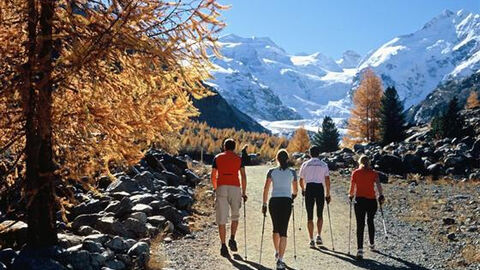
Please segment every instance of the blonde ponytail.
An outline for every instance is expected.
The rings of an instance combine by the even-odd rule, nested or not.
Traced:
[[[359,158],[358,162],[359,164],[359,168],[362,169],[369,169],[370,167],[370,162],[369,158],[365,155],[363,155]]]

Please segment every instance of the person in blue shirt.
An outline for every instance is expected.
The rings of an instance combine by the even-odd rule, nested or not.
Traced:
[[[262,213],[265,215],[267,211],[267,201],[271,185],[272,187],[272,191],[268,206],[273,226],[273,241],[276,253],[275,256],[277,260],[276,265],[276,269],[286,269],[286,265],[283,261],[283,258],[287,243],[287,233],[288,225],[292,209],[292,204],[297,195],[298,189],[297,178],[295,170],[289,167],[288,161],[289,159],[289,155],[287,151],[283,149],[278,151],[276,158],[278,163],[278,166],[269,170],[267,174],[263,195],[263,202]]]

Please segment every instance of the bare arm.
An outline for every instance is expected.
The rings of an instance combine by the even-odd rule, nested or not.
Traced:
[[[298,182],[299,181],[296,180],[292,181],[292,186],[293,194],[296,195],[298,194]]]
[[[243,166],[240,170],[241,176],[242,196],[243,194],[245,201],[246,199],[246,194],[247,182],[247,178],[246,174],[245,169]]]
[[[270,177],[268,177],[266,181],[264,186],[263,197],[263,204],[266,204],[268,200],[269,191],[270,187],[272,181]]]
[[[354,178],[352,173],[350,184],[349,196],[353,197],[355,192],[354,187]]]
[[[216,168],[212,168],[211,174],[211,178],[213,189],[216,190],[217,186],[217,176],[218,172]]]
[[[300,187],[302,191],[302,193],[305,189],[305,180],[302,178],[300,178]]]
[[[378,195],[379,196],[383,196],[383,189],[380,182],[379,177],[377,177],[375,181],[377,189]]]
[[[325,180],[326,192],[326,197],[330,197],[330,178],[329,176],[325,176]]]

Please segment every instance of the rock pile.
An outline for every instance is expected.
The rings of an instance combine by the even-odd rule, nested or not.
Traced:
[[[68,217],[70,224],[63,223],[59,217],[57,224],[59,231],[59,243],[57,247],[42,251],[25,249],[18,251],[9,248],[0,251],[0,269],[134,269],[143,268],[149,259],[150,240],[161,232],[180,236],[190,234],[188,220],[194,200],[194,187],[200,182],[200,178],[189,168],[184,160],[156,150],[150,150],[142,160],[128,171],[115,174],[115,179],[112,183],[106,177],[99,181],[99,192],[85,191],[80,187],[75,189],[75,197],[80,203],[69,210]],[[17,235],[22,232],[16,229],[15,234],[11,230],[9,237],[17,236],[16,241],[26,241]],[[15,225],[22,228],[26,231],[26,226]],[[3,221],[0,226],[5,226],[7,221]],[[2,244],[16,242],[8,240]],[[14,248],[22,245],[18,242]]]

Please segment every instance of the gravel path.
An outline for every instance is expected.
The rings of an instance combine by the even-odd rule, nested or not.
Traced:
[[[348,183],[348,177],[333,173],[332,178],[332,202],[330,206],[332,222],[335,251],[333,251],[328,223],[327,208],[324,213],[324,226],[322,234],[325,246],[318,249],[309,249],[308,244],[308,235],[306,229],[306,217],[305,212],[301,221],[301,197],[295,201],[295,230],[297,257],[295,261],[294,256],[292,220],[290,223],[288,243],[285,260],[290,269],[442,269],[447,268],[447,259],[452,257],[452,249],[438,244],[422,227],[415,227],[403,220],[396,217],[397,212],[389,210],[389,204],[384,207],[388,233],[388,241],[384,236],[380,213],[376,217],[376,245],[380,252],[376,253],[366,251],[364,260],[358,261],[348,254],[349,203],[346,195]],[[166,260],[165,265],[169,269],[274,269],[274,251],[270,233],[272,227],[269,215],[266,220],[263,247],[262,263],[259,265],[259,255],[262,223],[263,217],[260,211],[263,185],[268,166],[247,167],[249,200],[247,204],[247,237],[248,259],[245,258],[245,248],[243,242],[243,219],[241,219],[237,238],[239,246],[239,252],[230,259],[223,258],[219,254],[219,242],[213,216],[209,217],[210,222],[201,230],[194,234],[195,239],[182,239],[164,244],[162,250],[165,254]],[[353,255],[357,245],[354,240],[354,231],[355,221],[352,219],[352,234],[351,249]],[[394,185],[386,185],[386,196],[391,192],[399,192]],[[479,269],[474,266],[469,269]]]

